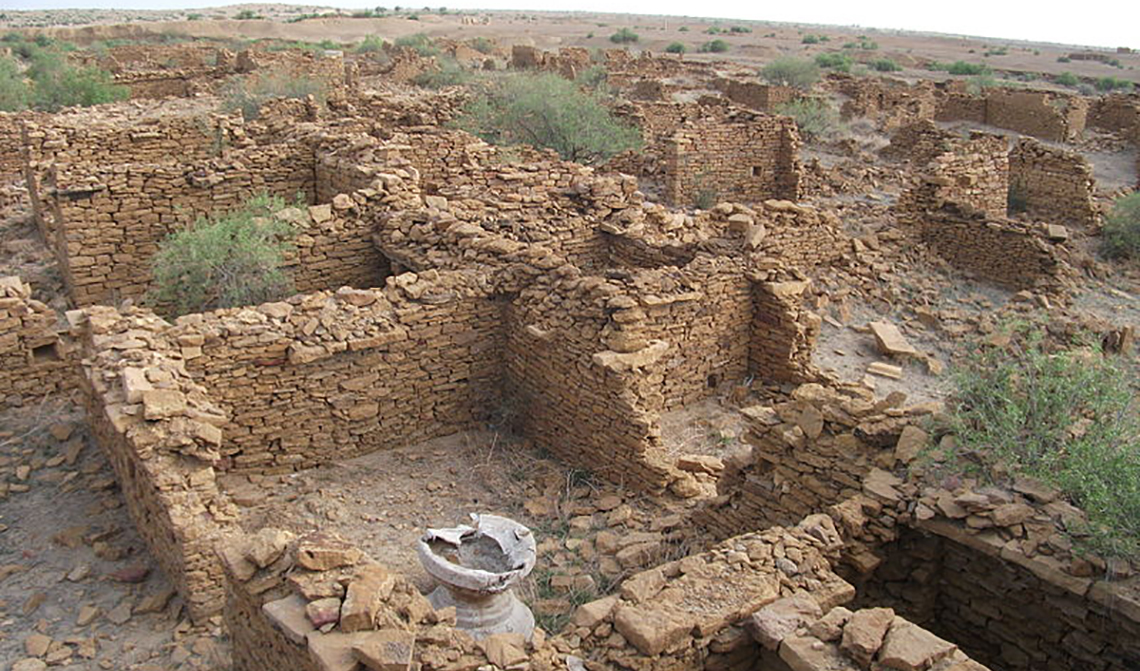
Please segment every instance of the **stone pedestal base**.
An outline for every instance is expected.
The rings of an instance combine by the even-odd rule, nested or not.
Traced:
[[[428,595],[428,599],[436,610],[452,606],[456,608],[458,628],[468,632],[477,639],[500,633],[520,633],[529,641],[533,633],[535,619],[530,609],[518,599],[512,591],[489,594],[479,594],[457,589],[450,589],[445,585],[440,585]]]

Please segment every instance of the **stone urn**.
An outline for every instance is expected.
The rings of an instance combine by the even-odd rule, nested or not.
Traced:
[[[532,533],[528,528],[509,519],[497,516],[471,514],[472,524],[445,529],[429,529],[421,538],[417,547],[420,560],[425,570],[441,584],[427,597],[436,610],[452,606],[456,607],[457,625],[478,640],[497,633],[518,633],[530,640],[534,627],[534,617],[530,609],[517,598],[511,587],[532,571],[536,560],[536,544]]]

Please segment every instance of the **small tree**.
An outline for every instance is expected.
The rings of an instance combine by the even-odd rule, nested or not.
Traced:
[[[819,68],[814,62],[795,58],[780,58],[770,63],[763,68],[761,74],[766,80],[773,84],[789,86],[801,89],[807,89],[819,79]]]
[[[189,228],[172,234],[162,242],[153,263],[154,288],[150,299],[162,307],[168,306],[173,316],[216,309],[261,303],[283,297],[292,291],[291,279],[280,269],[291,246],[292,226],[270,215],[284,208],[284,202],[279,198],[263,195],[252,198],[240,208],[226,214],[199,219]]]
[[[75,66],[68,62],[63,54],[52,51],[41,50],[36,52],[28,72],[34,83],[32,95],[35,106],[39,109],[53,111],[70,106],[88,106],[126,99],[129,95],[129,89],[114,84],[109,73],[98,68]]]
[[[0,56],[0,111],[18,111],[26,108],[29,98],[29,89],[17,63],[12,57]]]
[[[624,28],[624,27],[611,35],[609,39],[611,42],[619,44],[635,43],[639,41],[639,35],[628,28]]]
[[[1081,82],[1075,75],[1067,71],[1062,73],[1055,80],[1057,84],[1069,87],[1075,87]]]
[[[621,152],[641,145],[640,132],[634,127],[619,122],[594,94],[583,91],[576,83],[550,73],[520,73],[490,82],[466,107],[458,122],[459,126],[495,145],[527,144],[553,149],[564,159],[588,163],[601,162]]]
[[[680,42],[673,42],[666,47],[665,51],[668,53],[680,54],[684,54],[687,50],[686,46]]]
[[[413,83],[431,89],[440,89],[450,86],[455,86],[467,83],[473,78],[472,72],[465,68],[454,58],[443,58],[438,61],[438,68],[426,70],[413,78]]]
[[[1140,191],[1123,197],[1116,201],[1106,221],[1103,231],[1103,248],[1106,255],[1112,258],[1123,258],[1140,259]]]
[[[806,98],[781,104],[776,108],[775,113],[792,117],[796,122],[799,132],[805,139],[812,140],[823,139],[834,133],[839,126],[839,118],[835,110],[825,102],[817,99]]]

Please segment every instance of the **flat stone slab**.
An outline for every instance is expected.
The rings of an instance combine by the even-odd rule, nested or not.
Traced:
[[[894,356],[916,356],[920,353],[911,345],[894,324],[887,322],[870,322],[868,325],[877,342],[879,348],[882,353]]]

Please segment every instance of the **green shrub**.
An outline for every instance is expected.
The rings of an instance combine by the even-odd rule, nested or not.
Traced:
[[[807,89],[819,79],[819,68],[814,62],[806,60],[793,58],[780,58],[766,65],[761,71],[761,75],[768,81],[773,84],[790,86],[802,89]]]
[[[705,34],[712,35],[716,35],[722,32],[721,28],[716,26],[711,26],[704,31]]]
[[[608,76],[609,73],[603,65],[593,65],[577,74],[576,81],[580,84],[595,92],[604,93],[608,92],[607,86]]]
[[[801,43],[811,45],[820,43],[821,41],[819,36],[811,34],[803,36]]]
[[[680,32],[689,32],[689,28],[686,26],[682,26],[678,28],[679,33]]]
[[[252,10],[248,9],[243,9],[236,14],[235,18],[239,20],[254,20],[263,19],[263,17]]]
[[[1041,333],[1024,328],[1015,331],[1015,341],[1009,346],[984,348],[959,367],[954,377],[956,388],[951,418],[955,439],[949,453],[944,455],[953,467],[981,470],[983,475],[1001,479],[1012,474],[1028,474],[1053,484],[1086,513],[1091,523],[1087,529],[1074,529],[1080,540],[1096,550],[1113,554],[1132,554],[1137,552],[1140,526],[1140,436],[1133,393],[1126,368],[1114,359],[1103,358],[1093,347],[1047,351]]]
[[[635,43],[639,41],[639,35],[628,28],[623,27],[609,37],[610,41],[614,43],[620,44]]]
[[[978,75],[987,74],[991,71],[988,66],[981,64],[974,64],[963,61],[957,61],[948,66],[946,70],[949,74],[956,75]]]
[[[666,53],[683,54],[687,51],[686,47],[683,43],[679,42],[673,42],[665,48]]]
[[[717,39],[702,44],[699,48],[699,52],[704,53],[723,53],[729,51],[729,45],[725,40]]]
[[[0,56],[0,110],[9,112],[22,110],[27,107],[30,96],[29,88],[17,63],[13,58],[6,56]]]
[[[1107,217],[1103,231],[1103,247],[1105,254],[1111,258],[1123,258],[1140,259],[1140,192],[1136,192],[1118,199]]]
[[[888,59],[876,59],[869,63],[871,69],[881,72],[889,72],[902,70],[902,67],[900,66],[892,60]]]
[[[730,27],[730,32],[734,33],[743,34],[747,34],[753,32],[751,28],[744,26],[740,26],[738,25]]]
[[[625,150],[641,147],[641,138],[639,130],[615,119],[595,94],[586,92],[576,83],[550,73],[520,73],[490,82],[468,103],[458,121],[459,126],[495,145],[506,146],[524,144],[552,149],[564,159],[588,163],[599,163]]]
[[[256,304],[282,298],[292,291],[291,281],[281,269],[285,256],[291,247],[292,226],[268,215],[285,208],[281,199],[262,195],[251,199],[240,208],[227,214],[198,219],[190,228],[172,234],[161,243],[153,262],[154,287],[150,299],[157,305],[170,308],[173,316],[222,308]]]
[[[1061,56],[1056,59],[1058,63],[1067,63],[1072,62],[1070,58],[1066,56]]]
[[[33,81],[32,97],[36,108],[48,111],[56,111],[67,106],[87,106],[122,100],[129,97],[129,88],[114,84],[111,74],[98,68],[78,66],[69,63],[63,54],[53,51],[40,51],[35,54],[27,73]]]
[[[817,55],[814,60],[818,67],[828,69],[832,69],[842,72],[850,72],[854,60],[848,55],[840,53],[826,53]]]
[[[267,101],[278,98],[303,99],[310,95],[323,102],[326,94],[326,87],[323,82],[303,76],[297,76],[281,71],[272,70],[245,80],[234,79],[223,90],[222,110],[229,112],[240,109],[246,120],[256,119],[260,113],[261,106]]]
[[[197,21],[203,19],[203,15],[199,13],[189,13],[186,17],[188,21]]]
[[[1079,79],[1073,74],[1067,71],[1056,77],[1056,83],[1064,86],[1073,87],[1079,85]]]
[[[1130,81],[1118,79],[1110,76],[1100,78],[1096,82],[1096,89],[1103,92],[1110,92],[1118,89],[1126,91],[1130,91],[1134,88],[1134,84]]]
[[[992,75],[986,74],[982,74],[970,78],[967,82],[966,87],[968,93],[975,95],[981,94],[985,89],[992,88],[998,85],[997,81]]]
[[[470,41],[470,46],[479,53],[486,55],[490,54],[494,51],[495,45],[493,41],[488,38],[480,36],[475,38]]]
[[[374,53],[382,51],[387,43],[381,37],[374,35],[368,35],[353,49],[357,53]]]
[[[782,115],[790,116],[795,120],[801,136],[808,140],[814,140],[823,139],[835,132],[839,126],[839,116],[833,107],[822,100],[806,98],[785,103],[776,107],[775,112]]]
[[[461,65],[454,58],[443,58],[438,61],[438,68],[425,71],[413,78],[413,83],[431,89],[440,89],[450,86],[466,84],[473,79],[473,73]]]
[[[394,41],[394,45],[398,47],[405,47],[413,50],[421,56],[426,57],[436,56],[441,52],[432,39],[423,33],[418,33],[398,38]]]

